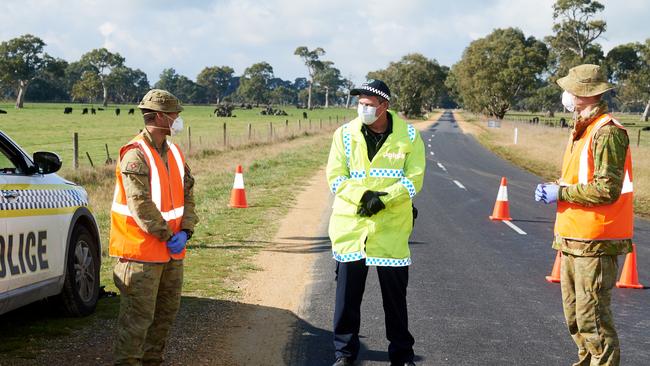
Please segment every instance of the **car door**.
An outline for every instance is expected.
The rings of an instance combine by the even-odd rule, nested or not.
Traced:
[[[6,208],[7,199],[5,196],[5,192],[4,188],[6,184],[6,181],[0,173],[0,297],[9,289],[9,278],[7,275],[7,248],[5,239],[7,234],[6,225],[6,220],[2,217],[2,213],[4,213]],[[0,154],[0,168],[4,169],[7,160],[4,154]],[[2,310],[2,306],[0,306],[0,311]]]
[[[65,241],[63,233],[68,227],[62,215],[51,214],[50,210],[44,208],[43,201],[58,188],[53,184],[52,177],[40,174],[30,166],[31,162],[17,145],[5,136],[1,136],[0,149],[6,160],[5,165],[12,164],[0,171],[4,182],[3,195],[5,206],[2,216],[6,232],[5,237],[7,280],[5,292],[31,285],[47,284],[46,280],[53,280],[63,274],[63,266],[65,254]]]

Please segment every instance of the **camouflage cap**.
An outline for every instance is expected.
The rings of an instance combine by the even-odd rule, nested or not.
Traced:
[[[157,89],[153,89],[146,93],[141,102],[139,103],[138,108],[143,109],[147,109],[155,111],[168,113],[181,112],[184,108],[180,105],[180,101],[172,94],[165,90]]]
[[[579,97],[589,97],[599,95],[614,88],[609,84],[601,72],[599,65],[587,64],[583,64],[570,69],[568,75],[557,80],[557,84],[563,89],[572,94]]]

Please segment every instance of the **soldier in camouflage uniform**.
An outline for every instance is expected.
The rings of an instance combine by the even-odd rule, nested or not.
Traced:
[[[114,222],[111,228],[111,255],[119,258],[114,270],[114,282],[120,291],[121,297],[117,336],[114,352],[114,364],[119,365],[158,365],[162,363],[164,348],[180,304],[183,275],[183,259],[185,242],[191,237],[197,220],[193,195],[194,180],[188,166],[184,164],[182,191],[184,198],[182,218],[176,218],[180,224],[180,230],[174,231],[152,199],[151,166],[142,148],[122,149],[117,171],[120,176],[129,215],[143,232],[142,237],[159,244],[157,250],[163,254],[164,260],[153,259],[144,252],[137,255],[130,255],[120,248],[128,244],[137,248],[138,244],[128,243],[119,246],[116,239],[119,235]],[[145,127],[138,138],[151,147],[162,161],[168,170],[173,170],[168,161],[172,144],[167,143],[166,138],[177,126],[177,117],[182,108],[178,100],[172,94],[162,90],[150,90],[139,105],[144,117]],[[117,221],[114,215],[111,221]]]
[[[613,88],[604,80],[597,65],[581,65],[570,70],[569,75],[557,81],[564,90],[563,103],[571,112],[575,108],[574,126],[564,159],[562,177],[558,182],[537,185],[536,200],[548,203],[558,202],[558,210],[553,248],[562,251],[561,274],[561,287],[564,312],[569,331],[578,348],[579,361],[572,365],[620,365],[620,347],[610,307],[611,291],[615,283],[618,269],[617,256],[630,252],[632,248],[633,214],[632,200],[631,161],[628,136],[624,128],[608,114],[607,104],[601,100],[603,93]],[[571,168],[575,170],[577,181],[567,182]]]

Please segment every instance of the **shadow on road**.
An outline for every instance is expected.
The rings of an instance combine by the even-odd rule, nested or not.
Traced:
[[[232,342],[231,336],[248,325],[238,321],[250,314],[270,320],[265,329],[251,329],[252,338],[237,340],[248,343],[245,348],[264,353],[269,339],[264,335],[275,334],[284,330],[275,328],[272,324],[290,324],[292,342],[286,347],[282,346],[278,353],[286,365],[330,365],[333,361],[332,331],[316,327],[287,310],[238,302],[189,296],[183,296],[180,310],[167,347],[165,357],[167,365],[234,365],[247,363],[237,362],[233,355],[237,350],[227,348]],[[119,308],[119,296],[99,300],[97,313],[85,318],[66,318],[52,305],[52,301],[42,301],[0,316],[0,365],[52,365],[64,360],[74,360],[73,364],[111,365],[112,359],[112,349],[116,333],[116,321]],[[374,351],[363,348],[362,353],[366,360],[387,360],[387,353],[380,351]],[[290,346],[297,344],[306,345],[302,347]]]

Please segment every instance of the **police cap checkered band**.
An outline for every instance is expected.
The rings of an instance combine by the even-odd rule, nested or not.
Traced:
[[[351,90],[351,95],[367,95],[378,96],[390,101],[390,97],[391,95],[390,90],[384,82],[380,80],[369,80],[369,81],[361,85],[361,87],[357,88]]]

